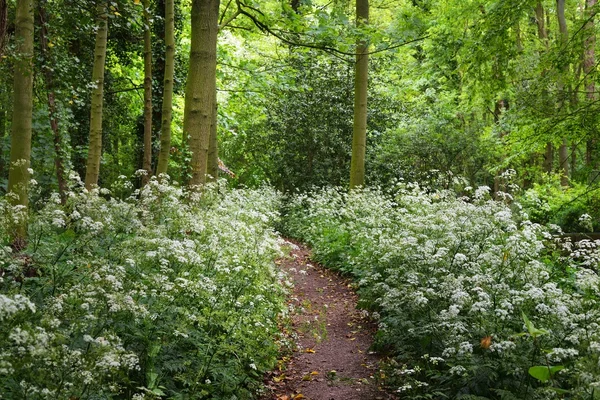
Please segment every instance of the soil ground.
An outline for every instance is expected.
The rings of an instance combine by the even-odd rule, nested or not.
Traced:
[[[370,349],[375,331],[375,326],[366,313],[356,309],[357,297],[351,287],[350,282],[337,274],[310,261],[310,251],[303,245],[289,243],[292,247],[291,257],[279,260],[280,267],[287,273],[294,286],[290,299],[290,304],[293,311],[291,316],[293,332],[291,336],[296,338],[296,347],[292,355],[284,358],[279,369],[267,375],[266,383],[271,393],[263,400],[295,400],[299,399],[320,400],[376,400],[393,398],[378,387],[376,381],[380,356]]]

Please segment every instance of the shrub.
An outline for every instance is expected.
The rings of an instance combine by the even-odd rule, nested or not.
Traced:
[[[0,258],[0,399],[29,399],[196,398],[251,398],[265,370],[271,368],[277,356],[277,318],[283,309],[283,293],[273,261],[280,253],[276,235],[270,227],[278,217],[278,195],[270,189],[230,191],[218,186],[206,188],[200,193],[188,191],[153,179],[144,189],[123,200],[116,199],[105,189],[88,192],[79,185],[70,193],[67,205],[63,208],[55,196],[31,218],[29,245],[17,255],[4,245]]]
[[[598,187],[574,183],[569,187],[562,187],[557,180],[550,180],[543,184],[535,184],[533,188],[527,191],[521,196],[520,200],[525,210],[530,216],[531,220],[543,224],[554,224],[560,226],[564,232],[600,232],[600,191]]]
[[[416,185],[401,185],[388,195],[375,189],[346,193],[338,189],[298,196],[287,209],[286,226],[287,232],[312,244],[316,259],[354,276],[358,283],[362,306],[370,310],[379,321],[378,344],[393,354],[386,380],[388,385],[408,399],[438,398],[503,399],[523,398],[534,399],[562,398],[566,392],[572,398],[590,399],[598,395],[600,383],[600,280],[598,276],[600,242],[559,243],[541,226],[527,220],[517,205],[490,200],[487,187],[478,189],[470,197],[459,197],[447,191],[428,192]]]

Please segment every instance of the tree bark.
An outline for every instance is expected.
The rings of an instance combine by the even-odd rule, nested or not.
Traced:
[[[103,101],[104,75],[107,43],[108,23],[106,4],[105,0],[99,0],[97,4],[96,10],[98,17],[98,25],[96,35],[93,72],[92,75],[92,81],[95,85],[92,91],[91,104],[90,131],[89,147],[86,168],[85,186],[88,190],[98,185],[102,148],[102,135]]]
[[[544,158],[543,167],[545,172],[549,174],[552,173],[553,169],[554,159],[554,147],[552,143],[549,141],[546,145]]]
[[[3,140],[6,135],[6,129],[7,111],[4,109],[0,109],[0,154],[3,154]],[[5,165],[5,160],[2,158],[0,158],[0,177],[4,177]]]
[[[566,138],[563,138],[562,142],[559,148],[559,164],[561,172],[561,186],[569,186],[569,162],[567,142]],[[568,42],[568,33],[565,15],[565,0],[556,0],[557,8],[557,15],[559,27],[560,46],[563,50]],[[559,90],[559,112],[565,105],[565,98],[567,97],[564,92],[567,90],[564,81],[565,77],[569,70],[569,65],[565,63],[566,64],[562,67],[563,76],[559,78],[558,88]]]
[[[7,5],[6,0],[0,0],[0,61],[3,54],[6,41],[7,30],[8,22],[8,9]]]
[[[538,37],[542,42],[547,50],[549,49],[548,34],[545,23],[545,14],[543,6],[541,1],[538,1],[535,8],[535,16],[537,27],[538,33]],[[547,142],[546,144],[543,165],[543,169],[546,173],[550,174],[553,170],[554,158],[554,147],[551,142]]]
[[[367,102],[368,80],[368,44],[364,39],[357,44],[356,53],[355,76],[355,92],[352,152],[350,178],[350,189],[365,185],[365,163],[367,120]],[[356,0],[356,23],[358,28],[368,23],[369,15],[369,4],[368,0]]]
[[[207,171],[210,181],[217,181],[219,173],[218,152],[217,124],[217,113],[218,109],[216,99],[216,91],[214,94],[215,98],[212,116],[211,128],[209,144],[208,157]]]
[[[545,22],[544,15],[545,15],[543,6],[541,1],[537,2],[535,10],[536,22],[538,30],[538,36],[542,41],[546,48],[548,48],[548,33],[545,26]]]
[[[150,25],[151,23],[149,11],[149,0],[144,0],[142,3],[144,9],[143,13],[145,26],[144,35],[144,143],[143,168],[146,172],[142,177],[142,185],[145,185],[149,180],[152,173],[152,85],[152,54],[151,31]]]
[[[583,69],[586,83],[586,98],[591,104],[596,100],[595,81],[593,74],[595,62],[595,50],[596,40],[594,16],[595,18],[595,7],[598,0],[587,0],[586,5],[586,11],[585,16],[589,19],[585,26],[584,55]],[[596,153],[597,140],[595,137],[595,129],[590,137],[586,142],[586,149],[585,162],[587,166],[593,169],[597,168],[597,161],[598,157]]]
[[[192,0],[191,47],[187,86],[185,97],[184,120],[184,135],[188,136],[189,149],[192,154],[190,186],[196,186],[205,183],[208,163],[208,152],[216,88],[216,55],[219,9],[220,0]]]
[[[16,53],[20,58],[15,64],[13,90],[13,112],[11,138],[10,167],[7,192],[13,195],[8,197],[11,204],[24,207],[26,212],[28,204],[28,188],[30,176],[29,172],[31,152],[33,95],[33,70],[32,65],[34,46],[34,25],[33,0],[17,0],[16,4],[15,33],[15,40],[17,44]],[[13,245],[18,249],[22,249],[26,240],[27,228],[27,218],[20,218],[12,234]]]
[[[167,173],[170,153],[171,143],[172,104],[174,80],[175,42],[174,11],[174,0],[165,0],[165,43],[166,47],[165,66],[163,95],[160,148],[158,159],[157,171],[157,175]]]
[[[59,128],[57,111],[54,88],[54,76],[53,69],[50,65],[48,39],[48,28],[47,30],[48,18],[46,8],[47,0],[39,0],[40,32],[40,46],[42,54],[43,65],[42,67],[47,94],[49,118],[51,127],[53,134],[53,141],[55,153],[54,158],[59,196],[62,204],[66,204],[66,196],[67,186],[65,168],[65,163],[63,157],[62,140]]]

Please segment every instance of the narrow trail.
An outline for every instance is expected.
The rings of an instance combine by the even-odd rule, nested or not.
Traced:
[[[295,350],[282,370],[273,372],[267,376],[267,384],[273,393],[265,399],[281,400],[307,399],[312,400],[376,400],[393,398],[378,388],[375,379],[378,369],[379,356],[370,350],[375,330],[375,326],[364,313],[356,309],[357,296],[349,286],[349,282],[336,274],[310,261],[310,251],[304,246],[292,244],[291,258],[279,260],[280,267],[287,272],[294,285],[293,293],[289,297],[294,310],[292,317],[292,328],[297,337]]]

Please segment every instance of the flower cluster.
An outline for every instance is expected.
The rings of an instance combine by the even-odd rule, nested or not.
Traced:
[[[473,197],[459,197],[447,191],[428,191],[416,185],[400,185],[391,193],[372,190],[346,192],[336,189],[296,197],[287,210],[286,227],[289,233],[312,244],[316,259],[353,276],[358,280],[362,306],[371,310],[379,320],[379,344],[395,352],[388,381],[407,398],[474,396],[478,398],[557,398],[568,392],[574,398],[592,398],[600,382],[600,364],[597,344],[600,338],[600,280],[598,276],[600,243],[588,241],[573,244],[556,241],[545,228],[529,221],[516,202],[511,205],[489,199],[489,190],[477,189]],[[536,374],[535,366],[541,366],[542,374]]]
[[[272,225],[278,220],[279,195],[271,189],[229,190],[221,185],[207,186],[199,192],[190,192],[164,179],[153,179],[144,188],[118,200],[106,189],[87,191],[77,181],[64,207],[56,196],[30,218],[28,247],[18,254],[5,245],[0,253],[0,399],[33,399],[188,398],[250,398],[260,383],[262,373],[274,364],[277,354],[277,320],[284,307],[281,277],[273,262],[282,252]],[[2,220],[3,238],[7,238],[11,220]]]

